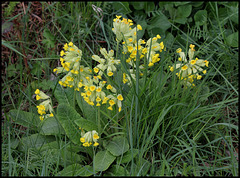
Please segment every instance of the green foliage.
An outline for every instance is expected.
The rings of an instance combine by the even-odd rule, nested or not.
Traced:
[[[97,152],[96,156],[95,157],[93,165],[94,164],[95,171],[104,171],[108,169],[109,167],[113,162],[116,158],[116,157],[112,155],[109,151],[105,150],[106,151],[101,151]]]
[[[106,146],[106,148],[112,155],[117,156],[123,155],[124,153],[128,151],[129,147],[129,146],[128,142],[126,138],[122,136],[115,136],[117,137],[113,137],[113,138]]]
[[[75,109],[68,105],[61,103],[63,104],[59,104],[57,110],[57,116],[59,120],[59,121],[64,129],[66,133],[66,134],[73,143],[81,145],[80,144],[80,132],[79,128],[75,123],[76,120],[81,118],[81,116],[77,113]]]
[[[9,114],[14,121],[16,123],[24,126],[27,127],[34,129],[38,129],[37,128],[40,124],[39,116],[33,113],[29,112],[22,111],[20,110],[14,109],[9,111]]]
[[[21,3],[17,1],[10,1],[7,8],[5,10],[4,15],[6,16],[10,16],[12,14],[15,7],[18,3]]]
[[[56,39],[55,41],[55,36],[51,34],[50,30],[48,29],[44,29],[43,35],[44,39],[43,38],[42,43],[46,45],[48,49],[49,48],[54,48],[55,47]]]
[[[69,166],[65,168],[61,171],[57,173],[57,176],[91,176],[93,174],[92,167],[88,165],[87,166],[83,166],[79,164],[75,164],[77,163],[70,165]]]

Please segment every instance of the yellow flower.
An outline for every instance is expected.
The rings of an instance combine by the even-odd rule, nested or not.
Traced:
[[[174,68],[169,66],[170,67],[170,71],[173,72],[174,70]]]
[[[36,100],[38,100],[42,98],[38,95],[36,95]]]
[[[204,60],[206,67],[208,67],[209,61],[205,60]]]
[[[38,89],[36,89],[35,94],[38,94],[36,95],[40,94],[40,90]]]
[[[97,88],[96,90],[97,92],[101,92],[101,88]]]
[[[72,46],[73,46],[73,43],[71,42],[67,45]]]
[[[113,87],[109,84],[106,88],[108,89],[112,89]]]
[[[64,53],[63,49],[60,53],[60,57],[61,56],[65,55],[65,51]]]
[[[205,70],[201,72],[203,72],[203,74],[206,74],[207,71]]]
[[[191,60],[190,62],[193,66],[196,62],[196,60]]]
[[[192,51],[195,51],[194,47],[196,46],[191,44],[190,44],[189,48],[190,47]]]
[[[109,103],[112,107],[115,103],[114,100],[110,100]]]
[[[178,53],[182,52],[182,50],[183,49],[179,48],[175,51]]]
[[[49,117],[53,117],[54,116],[53,113],[50,113]]]
[[[180,57],[177,59],[180,61],[182,61],[182,58]]]
[[[186,65],[185,65],[180,69],[185,70],[188,68]]]
[[[158,33],[157,38],[160,39],[161,39],[161,37]]]
[[[123,100],[123,98],[121,94],[118,94],[117,99],[121,101]]]
[[[110,71],[109,73],[108,71],[108,76],[112,76],[113,74],[114,73]]]
[[[88,91],[86,92],[87,96],[90,96],[92,94],[90,93],[92,92]]]
[[[90,89],[92,91],[93,91],[97,88],[95,86],[91,86]]]
[[[113,110],[112,106],[109,106],[108,108],[109,110]]]
[[[119,113],[121,111],[121,107],[119,107]]]
[[[99,71],[99,69],[97,68],[95,68],[93,69],[95,73],[98,73]]]
[[[100,143],[96,142],[92,145],[94,146],[98,146],[99,144]]]
[[[138,24],[137,26],[138,30],[142,30],[142,29],[141,25]]]
[[[85,138],[83,137],[81,137],[80,140],[83,144],[85,142]]]
[[[155,64],[151,62],[147,65],[150,67],[154,65]]]
[[[98,96],[96,99],[97,102],[100,102],[101,100],[100,96],[99,98]]]

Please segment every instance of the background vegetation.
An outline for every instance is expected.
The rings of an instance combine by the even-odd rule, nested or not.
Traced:
[[[82,169],[82,165],[92,165],[91,156],[76,146],[71,144],[67,138],[60,135],[42,134],[43,130],[36,127],[39,121],[28,122],[33,115],[16,115],[16,110],[37,113],[34,92],[38,87],[50,94],[58,77],[51,71],[58,65],[60,51],[65,43],[71,41],[83,51],[83,57],[89,60],[89,65],[94,65],[91,59],[92,54],[99,54],[99,48],[104,47],[110,49],[116,49],[114,41],[115,37],[111,31],[113,18],[119,14],[132,20],[143,27],[139,37],[147,39],[160,33],[167,50],[162,54],[160,64],[152,70],[152,76],[144,83],[139,83],[139,94],[133,89],[129,89],[124,111],[119,119],[117,129],[125,131],[128,136],[129,148],[122,148],[128,151],[123,155],[110,162],[106,170],[96,173],[100,175],[145,175],[174,176],[178,175],[211,176],[239,176],[238,169],[238,51],[238,37],[239,21],[238,16],[239,2],[229,2],[86,2],[2,2],[2,44],[1,77],[2,135],[2,175],[6,176],[67,175],[92,175]],[[190,44],[195,44],[198,58],[210,60],[208,72],[195,88],[182,89],[175,75],[168,71],[168,66],[177,60],[175,50],[180,47],[185,52]],[[55,150],[61,150],[56,154],[46,153],[50,142]],[[60,100],[54,100],[54,109],[58,106]],[[111,124],[108,129],[115,129],[117,125]],[[55,98],[59,99],[58,94],[54,94]],[[70,172],[74,169],[80,171]],[[56,142],[59,147],[54,147]]]

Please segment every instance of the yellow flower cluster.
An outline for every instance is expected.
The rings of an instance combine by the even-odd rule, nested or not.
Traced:
[[[58,67],[52,71],[59,73],[63,72],[67,73],[59,82],[59,84],[65,87],[72,87],[76,90],[80,92],[80,88],[84,88],[81,91],[81,95],[88,104],[94,106],[94,105],[99,106],[102,104],[110,103],[109,104],[108,110],[113,110],[113,105],[117,104],[119,112],[121,111],[121,100],[118,99],[118,95],[116,89],[112,86],[110,84],[106,86],[107,81],[103,80],[105,76],[105,72],[109,78],[110,77],[113,76],[116,69],[116,65],[120,64],[120,60],[114,59],[114,51],[110,49],[109,53],[105,48],[101,48],[100,52],[104,57],[103,59],[97,55],[93,55],[91,58],[99,63],[92,69],[91,69],[80,64],[82,55],[82,51],[75,46],[71,41],[69,44],[64,45],[64,49],[61,53],[61,57],[60,59],[62,67]],[[112,93],[107,96],[106,91]]]
[[[42,120],[49,117],[53,117],[54,115],[53,116],[53,111],[51,99],[50,97],[38,89],[37,88],[35,92],[36,96],[36,100],[40,100],[41,99],[46,100],[42,102],[37,106],[38,112],[40,115],[40,120]],[[51,112],[49,113],[51,114],[46,114],[47,111]]]
[[[93,146],[97,146],[100,144],[96,141],[99,139],[98,133],[94,130],[92,131],[88,131],[86,134],[83,130],[83,128],[81,134],[80,142],[82,142],[84,147],[88,147],[92,145],[93,144]],[[92,143],[94,142],[94,144]]]
[[[191,44],[190,44],[188,52],[188,61],[187,59],[184,52],[183,53],[181,48],[179,48],[175,51],[179,54],[178,62],[173,66],[169,66],[171,72],[172,70],[172,73],[175,69],[179,69],[179,71],[175,74],[180,78],[178,79],[182,80],[184,85],[189,86],[195,86],[194,81],[194,79],[200,80],[202,77],[201,73],[206,74],[207,71],[203,69],[204,66],[208,67],[209,61],[201,59],[198,59],[197,56],[194,60],[194,54],[195,48],[194,50],[195,45]]]
[[[129,55],[126,60],[126,62],[130,65],[132,69],[129,70],[131,76],[131,77],[127,74],[125,72],[123,75],[123,83],[126,83],[132,81],[129,79],[132,77],[135,81],[136,75],[135,77],[134,67],[135,69],[134,61],[136,61],[137,56],[137,52],[140,58],[140,59],[144,58],[148,59],[148,66],[151,67],[157,62],[160,61],[159,53],[156,52],[160,52],[164,49],[164,45],[163,42],[158,43],[158,39],[162,39],[160,35],[156,35],[156,37],[151,38],[146,42],[142,39],[137,40],[137,31],[142,30],[142,26],[138,24],[137,26],[132,29],[133,28],[130,27],[134,25],[131,19],[127,19],[123,18],[121,21],[121,16],[115,16],[118,17],[113,20],[113,27],[115,27],[111,30],[116,34],[116,38],[119,43],[123,40],[122,45],[123,43],[123,53]],[[144,69],[143,64],[142,64],[138,67],[142,70]],[[142,74],[144,73],[140,72],[140,76],[144,75]]]

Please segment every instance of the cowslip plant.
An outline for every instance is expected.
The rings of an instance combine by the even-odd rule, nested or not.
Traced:
[[[202,77],[201,73],[206,74],[207,70],[202,67],[208,67],[209,61],[201,59],[198,59],[196,56],[194,60],[194,54],[195,48],[194,50],[195,45],[191,44],[190,44],[188,52],[188,61],[184,51],[183,53],[181,48],[178,48],[175,52],[179,54],[178,61],[175,65],[171,66],[169,66],[171,72],[174,72],[172,71],[177,70],[176,74],[181,81],[182,84],[187,87],[191,86],[193,87],[195,86],[194,81],[194,79],[200,80]]]
[[[128,163],[136,156],[134,147],[134,154],[132,156],[133,150],[129,150],[129,145],[126,130],[118,133],[117,129],[110,129],[108,125],[111,122],[120,125],[120,123],[114,119],[114,113],[118,116],[123,115],[123,108],[127,110],[129,108],[122,105],[129,105],[126,101],[128,91],[123,91],[124,86],[132,87],[138,79],[146,75],[151,76],[152,69],[159,64],[161,53],[166,50],[159,34],[147,40],[137,38],[137,32],[142,29],[141,24],[134,25],[132,20],[117,16],[113,21],[113,26],[112,31],[116,36],[117,47],[116,52],[112,49],[108,51],[104,48],[100,48],[100,55],[95,54],[91,56],[92,60],[97,63],[94,67],[84,65],[88,59],[83,59],[83,52],[73,42],[65,43],[60,53],[60,65],[52,70],[58,77],[58,82],[51,88],[58,102],[57,110],[55,115],[51,98],[42,91],[38,89],[35,90],[36,100],[44,100],[37,107],[37,111],[40,116],[40,123],[35,124],[40,130],[40,134],[46,136],[59,135],[65,135],[69,140],[69,147],[74,147],[76,151],[73,153],[76,158],[65,167],[58,175],[66,175],[67,170],[79,168],[74,175],[90,175],[95,174],[100,171],[106,171],[115,160],[119,160],[120,156],[123,163]],[[188,53],[189,61],[181,49],[177,49],[177,52],[180,57],[178,63],[169,68],[171,71],[178,70],[176,74],[184,83],[188,87],[193,85],[194,78],[201,79],[202,77],[199,73],[206,73],[203,67],[208,65],[209,61],[196,58],[194,60],[194,45],[190,45]],[[38,144],[43,146],[46,150],[54,148],[53,152],[60,148],[60,144],[51,140],[51,147],[44,141]],[[115,80],[119,72],[121,76],[120,85],[117,85]],[[91,165],[83,165],[82,161],[90,158]],[[82,157],[78,154],[79,150],[86,153],[89,157]],[[26,139],[37,139],[36,136]],[[136,75],[136,70],[139,70],[139,75]],[[51,153],[48,152],[41,153],[46,155]],[[123,69],[123,63],[127,67]],[[26,112],[22,112],[22,118]],[[84,171],[88,167],[88,172]],[[43,148],[38,146],[37,149]]]

